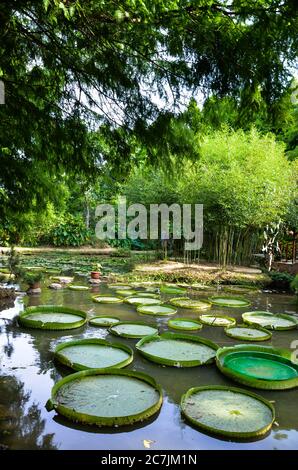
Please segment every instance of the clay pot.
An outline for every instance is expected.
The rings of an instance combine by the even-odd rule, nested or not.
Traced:
[[[92,271],[91,274],[91,279],[99,279],[100,277],[100,275],[101,273],[97,271]]]

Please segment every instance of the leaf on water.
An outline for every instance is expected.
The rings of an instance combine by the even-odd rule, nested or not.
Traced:
[[[143,442],[143,444],[146,449],[150,449],[152,444],[156,442],[157,441],[151,440],[147,439],[149,440],[144,439]]]

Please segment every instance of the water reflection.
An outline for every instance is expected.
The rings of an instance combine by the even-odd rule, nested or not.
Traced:
[[[76,292],[66,289],[55,291],[48,289],[45,285],[40,296],[32,297],[18,298],[14,307],[0,313],[0,353],[2,377],[0,374],[0,442],[14,449],[124,449],[143,449],[143,440],[148,439],[154,441],[152,449],[239,449],[245,448],[258,449],[298,449],[297,391],[255,391],[265,398],[273,401],[276,409],[276,419],[279,425],[274,427],[271,433],[260,441],[247,443],[227,442],[216,437],[206,435],[191,427],[181,417],[179,406],[181,395],[190,387],[210,384],[236,385],[220,373],[214,365],[187,369],[167,367],[152,363],[142,357],[135,351],[134,362],[127,368],[147,373],[154,377],[162,386],[164,393],[164,402],[159,414],[138,426],[112,429],[78,426],[59,416],[53,411],[49,413],[44,408],[54,383],[71,370],[57,368],[53,362],[53,350],[58,343],[76,338],[89,337],[105,338],[111,341],[120,341],[109,333],[107,329],[88,326],[74,330],[62,331],[45,331],[29,329],[20,327],[15,318],[19,311],[26,305],[53,304],[68,305],[91,313],[118,316],[124,320],[141,320],[156,324],[161,332],[167,329],[168,317],[148,318],[139,316],[134,308],[126,304],[102,305],[91,302],[92,290]],[[274,312],[296,311],[296,306],[290,296],[273,294],[257,294],[252,297],[252,309],[264,310],[269,309]],[[223,328],[204,327],[198,335],[212,340],[222,346],[237,344],[234,340],[225,336]],[[297,331],[273,332],[272,340],[265,343],[273,346],[289,348],[292,340],[297,339]],[[228,313],[241,323],[241,315],[246,309],[234,309]],[[197,312],[180,309],[179,315],[197,319]],[[133,347],[137,340],[132,340],[121,338],[121,342]],[[105,285],[101,285],[95,288],[100,293],[110,292]],[[227,310],[215,307],[214,312],[228,314]],[[212,294],[201,292],[199,297],[204,298]],[[79,277],[76,282],[80,284],[87,283]],[[169,301],[170,296],[164,296],[165,301]]]
[[[54,441],[54,434],[44,434],[46,421],[41,416],[41,411],[39,407],[35,402],[27,407],[31,393],[26,391],[24,383],[12,376],[4,375],[0,377],[0,436],[2,448],[15,448],[15,443],[17,443],[17,448],[28,449],[44,449],[51,450],[56,449]]]

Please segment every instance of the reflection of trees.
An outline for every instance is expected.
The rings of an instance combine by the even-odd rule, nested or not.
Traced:
[[[0,447],[2,445],[14,448],[31,449],[46,449],[51,450],[57,448],[53,442],[54,434],[50,434],[42,435],[45,427],[45,420],[41,418],[41,411],[34,402],[28,409],[26,406],[30,398],[30,392],[25,392],[23,383],[11,376],[0,376]]]

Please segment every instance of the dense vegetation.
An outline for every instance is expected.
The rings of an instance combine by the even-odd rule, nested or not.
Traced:
[[[117,202],[118,195],[125,194],[131,202],[199,202],[205,205],[205,241],[201,255],[222,263],[247,261],[261,246],[264,226],[282,222],[282,234],[298,230],[297,199],[298,112],[296,83],[292,76],[297,57],[297,8],[293,0],[249,1],[179,0],[71,1],[45,0],[41,2],[9,0],[0,4],[0,77],[5,85],[6,104],[0,106],[0,244],[48,244],[59,246],[94,243],[94,210],[98,202]],[[112,244],[138,248],[153,248],[156,244],[127,240],[113,240]],[[181,247],[177,242],[173,249],[179,251]]]

